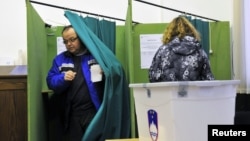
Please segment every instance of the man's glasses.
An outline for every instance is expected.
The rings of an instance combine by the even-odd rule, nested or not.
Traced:
[[[63,40],[63,42],[64,44],[68,44],[69,42],[72,43],[74,42],[79,38],[77,37],[73,38],[68,39],[70,40]]]

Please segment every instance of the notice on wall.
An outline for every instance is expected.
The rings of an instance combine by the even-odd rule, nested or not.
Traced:
[[[57,54],[59,54],[65,51],[66,51],[66,47],[64,43],[63,42],[63,38],[61,37],[57,37]]]
[[[141,67],[143,69],[148,69],[150,66],[153,58],[155,54],[155,53],[162,44],[162,34],[141,34],[140,37],[140,45]]]

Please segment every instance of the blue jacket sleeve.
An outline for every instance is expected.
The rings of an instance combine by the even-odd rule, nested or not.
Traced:
[[[54,58],[52,66],[49,71],[46,79],[47,83],[49,89],[53,90],[56,94],[59,94],[66,90],[70,84],[70,82],[64,80],[64,73],[61,73],[59,69],[59,66],[55,59]]]

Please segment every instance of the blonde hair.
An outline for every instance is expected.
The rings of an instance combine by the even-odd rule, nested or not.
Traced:
[[[188,19],[183,16],[179,16],[175,18],[174,18],[167,26],[164,32],[162,40],[163,44],[166,44],[170,42],[173,38],[177,36],[177,37],[182,38],[187,35],[189,35],[195,37],[198,41],[202,40],[200,39],[200,35],[199,33],[192,24],[192,23],[188,21]]]

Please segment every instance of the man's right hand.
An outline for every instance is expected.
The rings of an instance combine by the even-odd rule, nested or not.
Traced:
[[[74,72],[70,70],[66,72],[64,76],[64,80],[67,81],[71,81],[75,78],[76,72]]]

